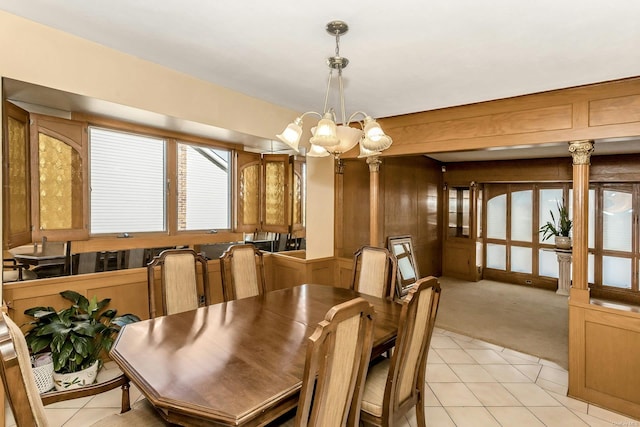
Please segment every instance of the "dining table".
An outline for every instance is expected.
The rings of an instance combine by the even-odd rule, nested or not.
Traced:
[[[401,306],[396,302],[359,293],[351,289],[315,284],[304,284],[299,286],[268,292],[263,295],[214,304],[189,311],[141,321],[124,326],[118,335],[109,355],[164,418],[171,423],[187,426],[262,426],[296,407],[302,383],[308,339],[331,307],[359,296],[370,302],[375,309],[374,336],[372,360],[394,346]]]

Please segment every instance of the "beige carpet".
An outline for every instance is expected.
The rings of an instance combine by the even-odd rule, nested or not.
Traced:
[[[558,295],[551,291],[485,280],[477,282],[468,282],[446,277],[439,278],[442,290],[436,326],[443,329],[463,334],[518,351],[552,361],[563,367],[568,369],[568,306],[567,297]]]

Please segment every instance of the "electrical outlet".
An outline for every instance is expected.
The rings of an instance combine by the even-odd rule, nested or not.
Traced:
[[[532,285],[532,280],[527,279],[526,281],[525,279],[525,284],[530,285]]]

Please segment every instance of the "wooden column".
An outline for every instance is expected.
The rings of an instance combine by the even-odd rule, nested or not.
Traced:
[[[379,199],[379,170],[381,162],[378,156],[372,156],[367,158],[367,164],[369,165],[370,177],[370,246],[379,246]]]
[[[343,256],[344,238],[344,163],[342,159],[337,158],[335,162],[334,203],[335,218],[334,221],[334,256]],[[337,280],[336,283],[340,283]]]
[[[593,141],[588,140],[570,141],[569,148],[573,158],[573,234],[572,238],[573,246],[573,263],[571,299],[577,302],[589,303],[588,274],[588,200],[590,156],[594,149]]]

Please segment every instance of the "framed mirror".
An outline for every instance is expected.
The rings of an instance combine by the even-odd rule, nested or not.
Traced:
[[[396,293],[400,298],[404,297],[419,278],[418,267],[415,258],[412,242],[412,238],[408,235],[402,236],[389,236],[387,240],[387,244],[389,251],[395,255],[397,259]]]

